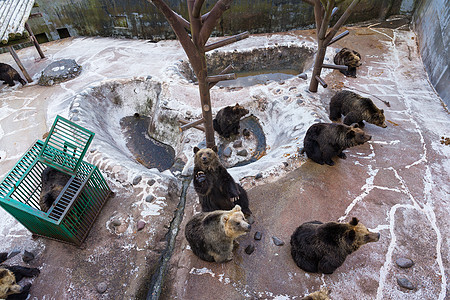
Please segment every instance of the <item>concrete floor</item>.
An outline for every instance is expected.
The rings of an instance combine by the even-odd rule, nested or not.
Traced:
[[[336,160],[335,167],[321,166],[302,158],[298,164],[286,167],[290,171],[256,180],[247,178],[241,182],[248,191],[251,207],[256,221],[251,233],[239,239],[240,245],[232,262],[221,264],[208,263],[200,260],[188,249],[183,230],[186,222],[199,207],[193,187],[189,187],[185,214],[163,290],[162,299],[297,299],[324,286],[331,288],[331,299],[445,299],[450,293],[448,285],[450,250],[449,192],[450,164],[450,146],[441,144],[441,136],[448,137],[450,130],[448,111],[427,80],[413,33],[381,28],[350,28],[351,34],[335,46],[355,48],[363,55],[363,64],[358,71],[358,78],[346,78],[337,71],[326,74],[329,89],[318,88],[317,105],[327,107],[330,98],[337,90],[347,87],[367,96],[373,95],[390,102],[390,108],[373,96],[374,103],[385,110],[388,126],[384,129],[368,124],[365,129],[373,137],[370,143],[347,150],[347,160]],[[41,268],[41,274],[34,281],[30,299],[134,299],[144,296],[143,288],[150,279],[145,275],[151,271],[165,245],[162,241],[175,209],[177,195],[169,197],[161,215],[147,221],[156,223],[137,233],[133,222],[117,232],[107,227],[112,217],[119,216],[125,222],[139,218],[133,210],[133,198],[142,195],[143,186],[134,187],[125,181],[118,182],[110,170],[105,175],[117,194],[107,204],[93,228],[83,250],[45,239],[33,240],[24,228],[11,226],[13,220],[0,229],[4,252],[14,248],[35,250],[37,257],[30,265]],[[89,69],[88,73],[66,83],[49,87],[33,85],[11,89],[0,86],[1,105],[7,113],[1,115],[0,150],[8,155],[0,161],[0,174],[5,174],[32,142],[46,132],[56,113],[70,104],[70,98],[94,82],[104,79],[163,74],[157,62],[148,61],[135,68],[126,68],[137,58],[133,55],[155,47],[142,41],[134,41],[97,38],[82,38],[44,44],[43,48],[49,59],[34,61],[37,54],[30,48],[17,51],[30,73],[36,75],[48,64],[75,49],[79,51],[77,62]],[[349,257],[333,275],[307,274],[297,267],[290,257],[289,238],[296,227],[307,221],[347,221],[356,216],[369,228],[382,234],[379,242],[366,245]],[[183,52],[175,40],[161,44],[170,46],[164,59],[178,60]],[[414,260],[415,265],[407,270],[396,267],[395,260],[401,256]],[[401,276],[408,278],[416,287],[413,291],[399,287],[396,280]],[[290,33],[309,40],[314,36],[314,31],[299,31]],[[102,281],[107,283],[108,291],[100,295],[95,289]],[[274,246],[271,236],[276,236],[285,242],[284,246]],[[255,246],[254,254],[248,255],[243,251],[249,243]],[[0,54],[0,61],[10,63],[12,59],[8,54]],[[257,230],[263,233],[263,239],[257,242],[252,237]],[[109,59],[112,64],[97,66],[96,62]],[[286,92],[290,85],[285,85],[280,92]],[[96,45],[95,49],[89,48],[89,44]]]

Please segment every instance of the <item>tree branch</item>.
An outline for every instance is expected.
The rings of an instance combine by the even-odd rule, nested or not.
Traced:
[[[339,19],[327,35],[324,42],[326,43],[324,44],[328,44],[340,28],[350,15],[355,6],[361,1],[359,0],[353,0],[353,1],[348,7],[345,11],[344,13]]]
[[[195,2],[192,9],[192,15],[194,18],[198,18],[200,15],[200,11],[202,6],[204,2],[204,0],[195,0]]]
[[[249,37],[249,32],[247,31],[242,33],[241,33],[224,39],[219,41],[205,46],[205,52],[207,52],[226,45],[233,43],[246,38]]]
[[[205,44],[223,13],[225,11],[230,8],[230,4],[233,0],[219,0],[212,9],[207,17],[204,22],[201,30],[200,34],[201,39]]]
[[[173,12],[177,18],[180,23],[187,29],[189,30],[191,29],[190,27],[190,23],[180,15],[175,12]]]

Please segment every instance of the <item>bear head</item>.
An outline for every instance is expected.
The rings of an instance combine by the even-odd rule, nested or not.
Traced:
[[[22,292],[22,290],[21,286],[16,283],[16,280],[14,275],[10,270],[2,268],[0,268],[0,299],[5,299],[10,295],[17,294]]]
[[[217,150],[217,146],[213,146],[212,148],[208,148],[200,149],[198,147],[194,147],[194,155],[195,153],[194,161],[195,167],[205,171],[208,170],[215,171],[220,164],[219,158],[217,154],[218,148]]]
[[[366,134],[359,126],[358,124],[355,124],[351,126],[350,125],[346,133],[346,139],[350,147],[363,144],[371,139],[371,135]]]
[[[353,50],[347,48],[343,48],[341,51],[344,57],[344,64],[350,67],[357,67],[361,66],[361,57],[359,53]]]
[[[248,110],[242,106],[240,106],[237,102],[236,105],[232,107],[232,113],[237,117],[239,117],[239,119],[249,113],[249,110]]]
[[[234,239],[242,235],[243,235],[251,230],[251,225],[247,221],[244,216],[239,205],[237,205],[230,211],[225,212],[222,217],[222,221],[224,226],[225,233],[227,237]]]
[[[384,110],[382,109],[376,113],[371,115],[370,122],[371,123],[380,127],[384,128],[388,127],[387,126],[385,122]]]
[[[370,242],[375,242],[379,240],[381,234],[370,232],[362,223],[361,224],[357,218],[353,217],[351,221],[347,225],[348,229],[345,234],[345,238],[346,242],[352,251],[355,251],[361,247],[361,246]]]

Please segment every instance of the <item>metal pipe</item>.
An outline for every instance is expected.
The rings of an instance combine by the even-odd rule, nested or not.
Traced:
[[[236,79],[236,75],[235,73],[232,73],[228,74],[222,74],[210,76],[207,77],[206,80],[208,83],[217,82],[225,80],[232,80]]]
[[[327,47],[331,45],[341,39],[349,34],[349,31],[347,30],[343,32],[332,39],[327,45]]]
[[[318,82],[325,88],[327,88],[328,85],[327,84],[320,76],[316,75],[315,77]]]
[[[332,69],[343,70],[347,71],[348,70],[348,66],[342,65],[338,65],[326,64],[322,64],[322,67]]]
[[[222,40],[205,46],[205,52],[207,52],[226,45],[230,44],[249,37],[249,32],[247,31],[242,33],[241,33]]]

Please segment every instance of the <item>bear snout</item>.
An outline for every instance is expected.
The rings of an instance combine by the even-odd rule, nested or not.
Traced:
[[[245,232],[250,232],[251,230],[251,224],[247,224],[247,226],[244,226]]]
[[[384,122],[381,126],[382,128],[386,128],[387,126],[386,122],[385,124]]]
[[[366,143],[367,141],[371,140],[372,136],[370,135],[366,135],[365,138]]]
[[[367,242],[376,242],[378,241],[380,237],[380,233],[369,233],[366,237]]]

